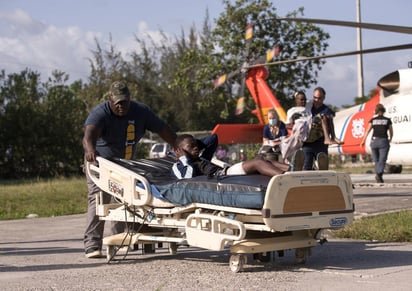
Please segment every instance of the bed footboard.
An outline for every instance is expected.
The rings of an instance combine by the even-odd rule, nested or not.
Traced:
[[[352,222],[354,209],[353,202],[353,193],[351,180],[349,174],[332,171],[303,171],[301,172],[292,172],[273,177],[269,183],[262,211],[264,223],[272,229],[276,231],[284,231],[323,228],[337,228],[342,227]]]

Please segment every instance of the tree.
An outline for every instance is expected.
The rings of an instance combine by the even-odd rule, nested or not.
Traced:
[[[211,130],[217,123],[228,122],[235,122],[236,116],[232,121],[227,113],[226,96],[213,94],[211,87],[213,80],[210,73],[214,71],[213,55],[215,48],[211,40],[212,32],[207,10],[206,15],[201,32],[197,31],[194,25],[190,30],[187,39],[182,31],[181,37],[175,39],[171,46],[158,48],[156,50],[162,52],[160,71],[162,78],[160,85],[161,94],[166,98],[167,106],[170,110],[169,116],[175,116],[174,121],[177,129],[186,131],[189,130]]]
[[[199,34],[193,26],[186,40],[183,32],[181,37],[174,42],[172,49],[167,50],[162,56],[161,70],[162,76],[169,76],[161,79],[160,88],[162,95],[166,97],[167,106],[170,110],[170,113],[175,114],[174,120],[179,130],[204,130],[213,128],[216,123],[220,122],[219,113],[224,103],[217,100],[207,100],[210,102],[205,103],[205,94],[209,80],[209,76],[205,68],[210,61],[211,48],[206,45],[208,41],[206,33],[207,29]]]
[[[64,84],[69,79],[65,73],[56,71],[47,83],[40,84],[40,74],[26,69],[19,74],[1,75],[1,86],[0,95],[3,102],[0,123],[1,128],[0,135],[0,150],[2,154],[8,149],[12,149],[12,164],[8,163],[6,167],[2,167],[1,176],[12,177],[54,176],[60,174],[69,174],[78,173],[80,164],[82,160],[81,137],[82,132],[81,128],[85,115],[85,107],[83,103],[77,96],[79,84],[75,83],[70,87]]]
[[[82,90],[82,98],[87,107],[87,111],[89,112],[99,103],[105,100],[105,95],[109,88],[111,83],[119,79],[123,79],[128,70],[128,65],[121,54],[114,45],[110,36],[108,49],[104,50],[96,38],[95,40],[96,46],[96,50],[92,51],[93,57],[89,59],[90,69],[91,72],[87,82]]]
[[[77,173],[83,161],[83,150],[81,141],[83,133],[83,125],[87,115],[86,108],[79,95],[81,86],[76,82],[68,86],[61,82],[59,73],[54,73],[54,79],[49,79],[49,82],[45,85],[47,89],[47,94],[43,103],[43,112],[46,123],[44,135],[45,137],[45,143],[41,152],[42,158],[46,160],[49,166],[49,171],[48,175],[69,174]]]
[[[9,165],[9,170],[22,173],[27,173],[32,171],[34,165],[40,165],[37,148],[41,139],[43,127],[38,125],[42,122],[40,111],[40,105],[45,95],[39,85],[41,76],[37,73],[27,69],[18,74],[12,74],[6,75],[4,72],[1,77],[1,88],[0,93],[3,104],[3,108],[0,122],[1,130],[1,153],[4,153],[6,148],[11,148],[13,155],[13,165]],[[15,173],[2,173],[6,176],[10,176]]]
[[[283,22],[276,20],[277,16],[275,7],[269,0],[239,0],[232,4],[233,1],[223,0],[225,10],[216,21],[216,27],[211,34],[215,49],[210,70],[214,70],[215,75],[220,75],[237,69],[246,61],[252,61],[276,45],[282,47],[278,60],[294,59],[300,56],[311,56],[324,54],[328,46],[326,42],[330,35],[312,24]],[[268,67],[269,75],[267,82],[272,89],[283,106],[287,108],[293,104],[293,92],[307,88],[316,83],[317,74],[324,62],[323,60],[314,60]],[[250,46],[249,54],[245,57],[245,28],[247,23],[253,23],[254,38]],[[296,16],[302,14],[304,9],[288,13],[288,17]],[[241,82],[240,76],[235,76],[234,81]],[[224,94],[224,89],[220,89],[216,94]],[[253,104],[248,105],[253,108]]]

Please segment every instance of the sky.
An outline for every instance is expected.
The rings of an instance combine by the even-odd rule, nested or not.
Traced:
[[[91,51],[96,49],[96,39],[103,45],[108,45],[110,36],[117,49],[125,55],[137,47],[133,37],[160,39],[160,31],[170,36],[180,36],[182,31],[188,32],[191,26],[201,29],[207,10],[212,23],[223,11],[223,5],[220,0],[44,0],[0,0],[0,69],[4,69],[7,74],[20,72],[26,68],[39,72],[44,79],[48,78],[55,69],[68,73],[71,80],[86,79],[90,71],[89,60],[93,56]],[[348,56],[339,58],[329,59],[319,74],[318,85],[323,86],[327,93],[325,102],[338,107],[345,104],[352,104],[354,99],[358,94],[357,69],[357,56]],[[280,17],[289,12],[304,6],[304,17],[351,21],[356,21],[357,0],[279,0],[273,2]],[[412,26],[412,1],[408,0],[361,0],[361,16],[362,22],[407,26]],[[363,56],[364,76],[364,90],[366,94],[375,87],[379,78],[393,71],[407,67],[412,58],[412,49],[402,51],[371,54]],[[326,25],[320,26],[330,34],[328,54],[356,50],[356,29]],[[412,35],[368,30],[362,30],[363,49],[412,43]],[[309,87],[306,91],[309,98],[313,89]]]

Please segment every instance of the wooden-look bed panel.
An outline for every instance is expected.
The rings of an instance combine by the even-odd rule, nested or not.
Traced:
[[[314,186],[296,187],[290,188],[288,192],[284,203],[283,210],[284,213],[291,213],[308,212],[330,210],[340,210],[345,209],[345,201],[340,188],[335,185],[323,185],[319,186]]]

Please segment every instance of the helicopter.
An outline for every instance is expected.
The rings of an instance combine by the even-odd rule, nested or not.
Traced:
[[[409,62],[409,68],[401,69],[388,73],[379,79],[373,96],[366,102],[336,112],[334,120],[336,136],[345,143],[341,145],[329,145],[329,154],[334,155],[339,154],[362,155],[371,153],[369,136],[365,144],[361,146],[360,144],[366,132],[367,124],[374,114],[375,105],[381,102],[387,109],[386,116],[392,119],[394,133],[387,161],[387,165],[412,165],[412,155],[408,154],[412,151],[412,134],[410,130],[412,123],[412,77],[412,62]],[[242,66],[239,70],[220,77],[215,81],[215,87],[221,86],[229,79],[240,72],[244,74],[244,83],[253,98],[256,108],[252,110],[259,122],[255,124],[217,124],[212,132],[218,135],[220,143],[225,144],[246,143],[261,143],[263,127],[267,122],[267,111],[274,108],[283,122],[287,117],[284,109],[265,81],[269,73],[269,66],[318,59],[322,59],[361,54],[377,53],[388,51],[412,49],[412,43],[408,44],[391,46],[309,57],[303,57],[296,59],[271,61],[276,55],[276,49],[267,52],[265,59],[261,57],[256,61]],[[278,18],[277,21],[296,21],[353,27],[401,33],[412,34],[412,27],[398,26],[333,20],[302,18]],[[237,111],[243,109],[244,97],[238,99]],[[251,25],[247,25],[246,45],[249,41]]]

